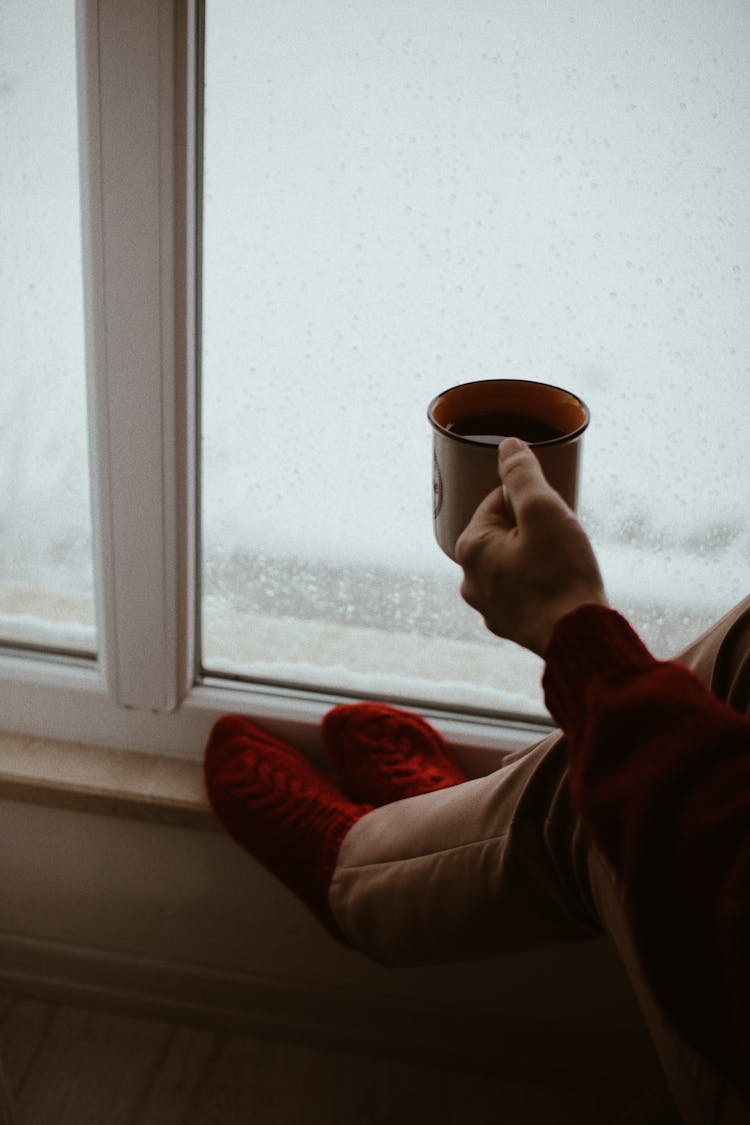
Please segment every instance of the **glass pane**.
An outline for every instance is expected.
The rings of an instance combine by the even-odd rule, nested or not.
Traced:
[[[3,306],[0,363],[0,640],[89,652],[94,644],[83,330],[74,4],[58,0],[4,0],[1,11],[0,52],[0,125],[6,155],[0,173],[0,293]]]
[[[203,404],[204,662],[208,670],[441,704],[541,714],[540,662],[491,637],[459,597],[460,571],[439,552],[432,538],[430,437],[424,411],[434,393],[476,377],[534,378],[568,387],[582,396],[593,414],[585,445],[580,511],[600,557],[613,603],[627,613],[659,655],[669,655],[747,591],[750,531],[747,399],[750,344],[750,7],[693,0],[674,8],[644,3],[603,10],[594,0],[563,5],[460,3],[208,2],[206,61]]]

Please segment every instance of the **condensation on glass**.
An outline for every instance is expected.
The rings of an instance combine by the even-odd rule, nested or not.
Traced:
[[[95,649],[84,355],[74,5],[60,0],[4,0],[0,17],[0,132],[4,140],[0,176],[0,298],[2,302],[0,367],[0,642],[89,653]]]
[[[405,3],[209,0],[207,5],[203,369],[203,660],[207,670],[460,707],[541,714],[538,661],[492,638],[459,597],[460,575],[432,538],[430,437],[424,414],[432,395],[460,381],[493,377],[533,378],[568,387],[583,397],[593,413],[584,451],[580,510],[601,561],[611,601],[626,613],[660,656],[672,653],[747,592],[750,533],[748,442],[750,223],[750,7],[690,0],[680,6],[571,4]]]

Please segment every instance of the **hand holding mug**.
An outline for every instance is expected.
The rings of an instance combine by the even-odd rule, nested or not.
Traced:
[[[465,600],[482,615],[489,630],[542,655],[547,646],[556,621],[579,605],[591,603],[607,604],[601,575],[591,544],[571,508],[547,482],[538,461],[527,445],[516,438],[507,438],[498,448],[498,465],[503,484],[485,498],[456,544],[455,558],[465,572],[461,592]],[[504,489],[513,508],[510,512],[503,493]]]

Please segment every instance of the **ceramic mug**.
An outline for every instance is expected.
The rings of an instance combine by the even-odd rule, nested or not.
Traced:
[[[545,383],[514,379],[493,379],[462,384],[444,391],[432,400],[428,409],[428,419],[433,431],[433,508],[435,537],[442,550],[453,560],[456,541],[469,522],[479,503],[500,484],[497,461],[497,446],[504,436],[518,436],[528,443],[539,460],[546,478],[572,509],[576,507],[583,435],[589,423],[590,413],[584,402],[572,392]]]

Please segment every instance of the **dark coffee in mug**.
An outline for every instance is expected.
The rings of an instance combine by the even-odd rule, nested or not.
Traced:
[[[460,417],[449,423],[444,427],[452,433],[489,445],[499,445],[503,438],[512,436],[517,437],[530,444],[554,440],[563,436],[564,431],[549,423],[527,415],[508,412],[488,412]]]

